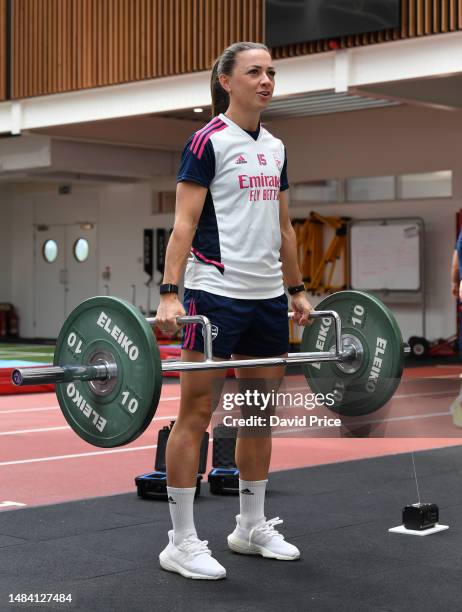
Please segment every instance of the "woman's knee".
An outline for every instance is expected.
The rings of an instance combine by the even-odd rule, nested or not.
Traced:
[[[190,398],[186,397],[181,399],[180,412],[177,422],[181,423],[183,427],[194,430],[198,430],[205,431],[207,428],[210,422],[213,410],[212,403],[210,397],[205,395],[201,397]]]

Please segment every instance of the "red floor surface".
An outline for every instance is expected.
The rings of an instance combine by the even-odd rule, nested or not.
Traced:
[[[107,450],[94,447],[79,439],[68,426],[60,411],[54,394],[48,393],[0,397],[0,510],[7,510],[25,506],[33,506],[135,491],[134,476],[153,470],[158,430],[175,417],[178,408],[179,388],[177,384],[164,385],[160,404],[155,418],[145,433],[134,442],[126,446]],[[296,437],[274,438],[271,471],[280,470],[425,449],[462,444],[462,439],[453,436],[462,436],[462,430],[455,429],[448,414],[448,409],[459,387],[458,376],[462,370],[460,366],[407,369],[402,383],[383,417],[382,410],[368,418],[385,422],[374,423],[374,427],[385,428],[387,435],[401,437],[357,439],[315,437]],[[419,437],[404,437],[415,435],[417,426]],[[207,472],[210,468],[211,451]]]

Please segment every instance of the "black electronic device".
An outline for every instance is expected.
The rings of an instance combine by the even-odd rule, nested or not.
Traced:
[[[418,503],[405,506],[402,511],[403,525],[406,529],[417,531],[421,531],[435,527],[439,520],[439,510],[437,505],[433,503]]]
[[[152,279],[153,273],[153,229],[144,229],[143,238],[143,268],[145,273]]]
[[[158,499],[167,500],[167,487],[166,472],[155,471],[153,472],[138,476],[135,479],[135,483],[137,487],[137,492],[138,496],[149,499]],[[195,497],[200,495],[202,475],[197,474]]]
[[[155,461],[155,471],[135,477],[135,482],[137,489],[138,496],[146,498],[167,500],[167,494],[166,455],[166,447],[169,436],[175,422],[173,419],[168,426],[164,426],[158,433],[157,447]],[[206,471],[209,437],[209,433],[205,431],[201,446],[200,457],[196,482],[196,489],[195,496],[200,495],[200,491],[202,476]]]
[[[208,480],[210,488],[210,492],[213,494],[222,495],[235,495],[239,494],[239,470],[236,468],[212,468],[208,475]]]
[[[208,473],[208,480],[211,494],[239,494],[239,471],[235,463],[235,451],[237,432],[237,428],[229,427],[219,424],[213,430],[212,470]]]
[[[400,27],[401,15],[400,0],[265,0],[266,44],[270,47],[306,42],[337,39],[344,36],[380,31]]]

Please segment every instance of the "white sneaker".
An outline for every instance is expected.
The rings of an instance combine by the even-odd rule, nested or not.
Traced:
[[[217,560],[212,557],[210,549],[207,547],[208,541],[200,541],[196,535],[190,535],[177,545],[175,545],[173,537],[174,533],[172,529],[168,533],[169,543],[165,549],[159,555],[160,564],[163,569],[169,571],[176,572],[187,578],[215,580],[226,577],[226,570]]]
[[[462,413],[461,398],[458,396],[451,405],[450,407],[450,411],[452,415],[453,420],[453,424],[457,427],[462,427]]]
[[[273,527],[284,522],[277,517],[267,521],[264,519],[258,524],[252,528],[247,529],[241,525],[241,518],[239,514],[236,517],[237,525],[233,533],[228,536],[228,542],[229,548],[235,552],[246,554],[259,554],[264,557],[282,560],[294,560],[300,558],[300,552],[295,546],[285,541],[283,536]]]

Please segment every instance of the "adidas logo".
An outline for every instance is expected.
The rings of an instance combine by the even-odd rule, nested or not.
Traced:
[[[252,493],[247,487],[246,489],[240,490],[240,493],[247,495],[254,495],[253,491]]]
[[[174,497],[169,496],[168,498],[168,502],[171,504],[176,504],[177,502],[172,498]]]
[[[242,154],[236,159],[235,164],[247,164],[247,160],[245,158]]]

